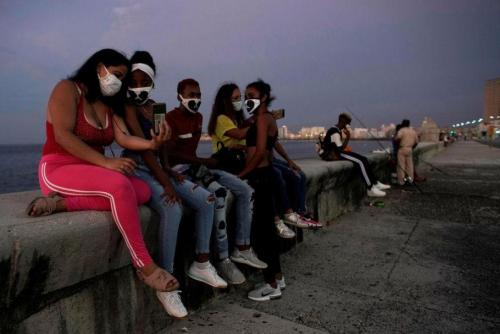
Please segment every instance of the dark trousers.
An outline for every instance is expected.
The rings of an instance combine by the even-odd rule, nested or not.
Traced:
[[[353,162],[356,169],[361,175],[364,181],[368,188],[377,183],[377,179],[373,173],[371,168],[369,165],[367,158],[359,154],[352,152],[340,152],[340,160],[347,160]]]
[[[281,272],[281,268],[279,250],[280,241],[274,225],[274,217],[273,194],[272,188],[274,184],[273,178],[274,176],[272,167],[264,167],[253,170],[248,177],[249,183],[254,189],[254,210],[252,226],[251,243],[257,254],[260,259],[267,263],[268,267],[263,270],[264,278],[267,283],[274,283],[276,274]]]

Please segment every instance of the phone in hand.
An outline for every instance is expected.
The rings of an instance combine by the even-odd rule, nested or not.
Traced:
[[[153,106],[153,119],[154,131],[155,135],[159,135],[160,131],[161,124],[163,124],[165,120],[166,114],[166,103],[154,103]]]
[[[277,120],[277,119],[281,119],[285,117],[285,109],[274,109],[276,110],[271,110],[270,113],[272,114],[273,118]]]

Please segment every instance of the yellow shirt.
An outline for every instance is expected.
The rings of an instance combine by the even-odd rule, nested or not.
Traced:
[[[212,149],[213,153],[217,152],[219,149],[217,146],[218,142],[222,142],[225,147],[232,147],[236,145],[245,145],[246,143],[244,139],[238,140],[224,134],[228,131],[237,128],[236,124],[226,115],[219,115],[217,118],[215,132],[212,136]]]

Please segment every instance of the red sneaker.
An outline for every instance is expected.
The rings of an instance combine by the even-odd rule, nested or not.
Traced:
[[[314,220],[307,214],[306,215],[302,215],[300,216],[303,221],[306,222],[306,223],[310,229],[318,229],[323,227],[323,224],[319,222]]]

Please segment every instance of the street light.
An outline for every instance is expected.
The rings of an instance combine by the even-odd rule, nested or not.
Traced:
[[[474,120],[470,123],[475,124],[476,122],[476,120]]]
[[[477,120],[479,121],[477,122],[482,122],[483,120],[483,118],[481,118]]]
[[[490,119],[494,119],[494,116],[490,116]]]

